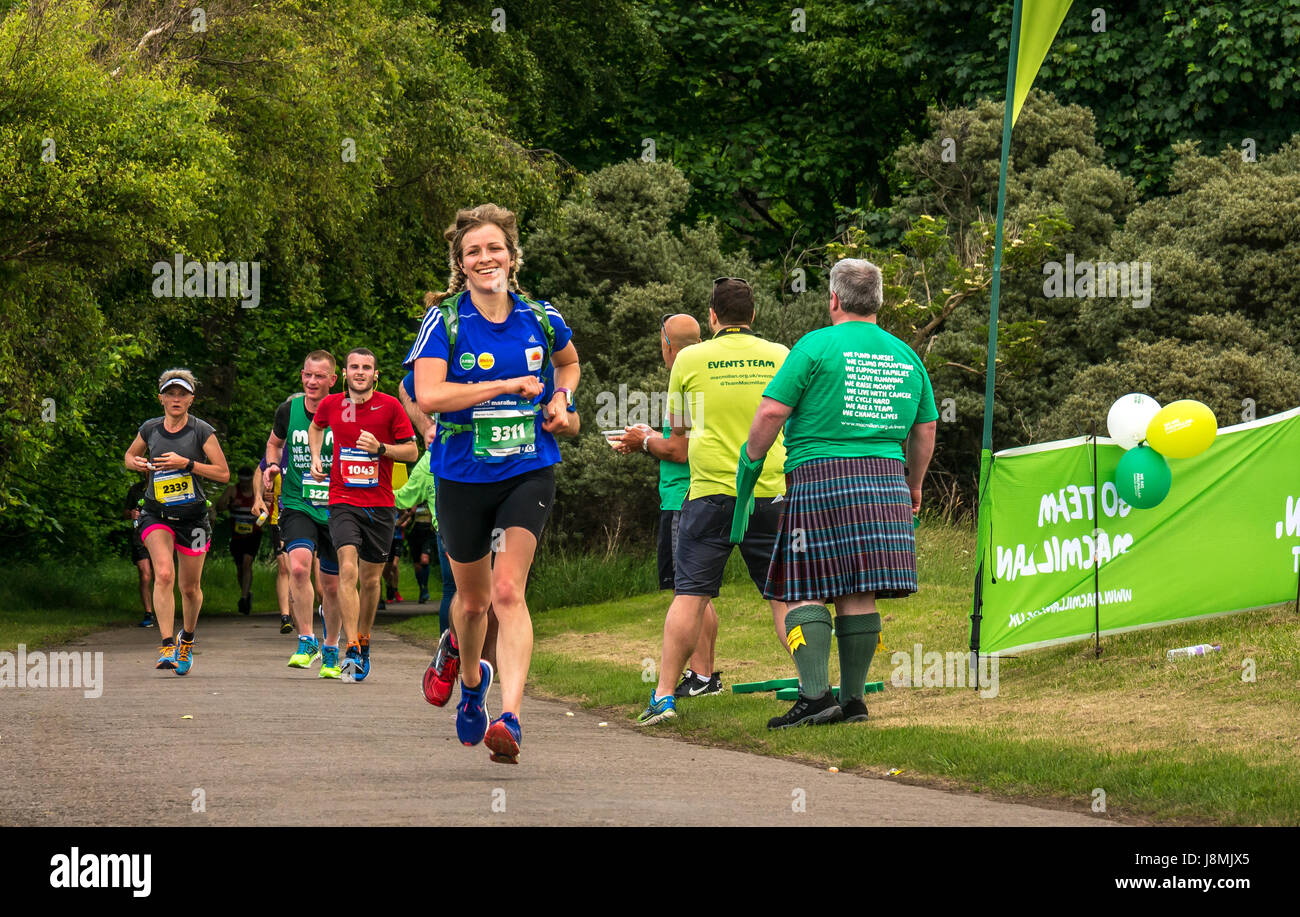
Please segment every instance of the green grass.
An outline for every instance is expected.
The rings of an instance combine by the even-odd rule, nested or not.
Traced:
[[[49,562],[9,567],[0,581],[0,650],[14,650],[20,642],[30,649],[63,643],[95,631],[116,627],[136,627],[144,612],[138,596],[136,567],[126,558],[114,558],[87,565],[60,565]],[[202,583],[204,598],[200,619],[236,615],[239,596],[235,565],[229,554],[215,549],[205,562]],[[261,561],[255,562],[252,589],[254,614],[276,612],[275,567]],[[409,601],[419,595],[411,564],[405,555],[399,569],[399,589]],[[430,583],[434,603],[439,595],[436,569]],[[176,595],[176,624],[181,622],[179,591]]]
[[[1001,660],[997,697],[982,698],[970,689],[893,687],[891,655],[920,643],[926,651],[964,651],[968,646],[973,534],[926,523],[918,532],[921,592],[907,600],[881,601],[887,649],[874,660],[870,678],[887,682],[885,693],[867,696],[872,719],[867,723],[769,733],[765,721],[790,706],[767,695],[733,695],[683,702],[677,719],[653,729],[694,742],[732,747],[878,775],[899,770],[893,779],[1042,803],[1088,814],[1097,788],[1105,791],[1108,816],[1163,823],[1300,824],[1300,772],[1293,763],[1300,736],[1300,623],[1288,606],[1104,638],[1100,660],[1088,641]],[[579,702],[629,724],[646,704],[658,659],[668,594],[645,593],[537,614],[530,692]],[[717,604],[721,624],[716,656],[726,684],[792,676],[794,671],[771,629],[770,615],[735,557]],[[1166,648],[1205,642],[1223,644],[1223,652],[1205,658],[1166,662]],[[430,647],[437,636],[436,620],[410,619],[392,629]],[[1242,681],[1246,660],[1254,663],[1255,681]]]

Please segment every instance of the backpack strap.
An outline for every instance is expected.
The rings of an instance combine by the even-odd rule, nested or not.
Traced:
[[[448,364],[454,359],[459,325],[459,309],[462,297],[470,295],[464,290],[455,300],[451,307],[442,302],[438,305],[449,341]],[[520,294],[520,299],[527,305],[541,327],[546,343],[543,359],[543,367],[554,351],[555,333],[543,304]],[[472,431],[473,427],[467,424],[458,424],[443,421],[439,415],[434,415],[439,427],[440,441],[445,444],[451,436]],[[539,405],[534,405],[534,412],[541,410]]]

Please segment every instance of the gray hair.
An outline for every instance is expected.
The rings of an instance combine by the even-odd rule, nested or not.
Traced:
[[[836,295],[843,311],[861,315],[875,315],[883,303],[882,277],[880,269],[867,260],[846,258],[837,262],[830,271],[830,292]]]

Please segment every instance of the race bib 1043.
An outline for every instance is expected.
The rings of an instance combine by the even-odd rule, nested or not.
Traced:
[[[379,456],[359,449],[345,447],[341,449],[339,462],[345,486],[362,488],[377,487],[379,482]]]

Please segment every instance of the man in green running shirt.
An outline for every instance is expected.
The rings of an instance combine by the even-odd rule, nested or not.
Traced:
[[[336,361],[328,351],[316,350],[306,356],[301,374],[302,393],[291,396],[278,407],[267,444],[264,489],[270,491],[276,471],[282,475],[280,529],[290,567],[290,611],[299,636],[298,648],[287,663],[291,667],[308,669],[317,658],[322,660],[319,677],[339,679],[341,672],[338,643],[342,618],[339,603],[337,558],[329,532],[329,483],[312,479],[308,431],[316,411],[337,380]],[[320,558],[320,582],[326,629],[326,646],[322,649],[314,636],[312,570],[315,556]],[[332,436],[327,432],[322,452],[332,455]]]

